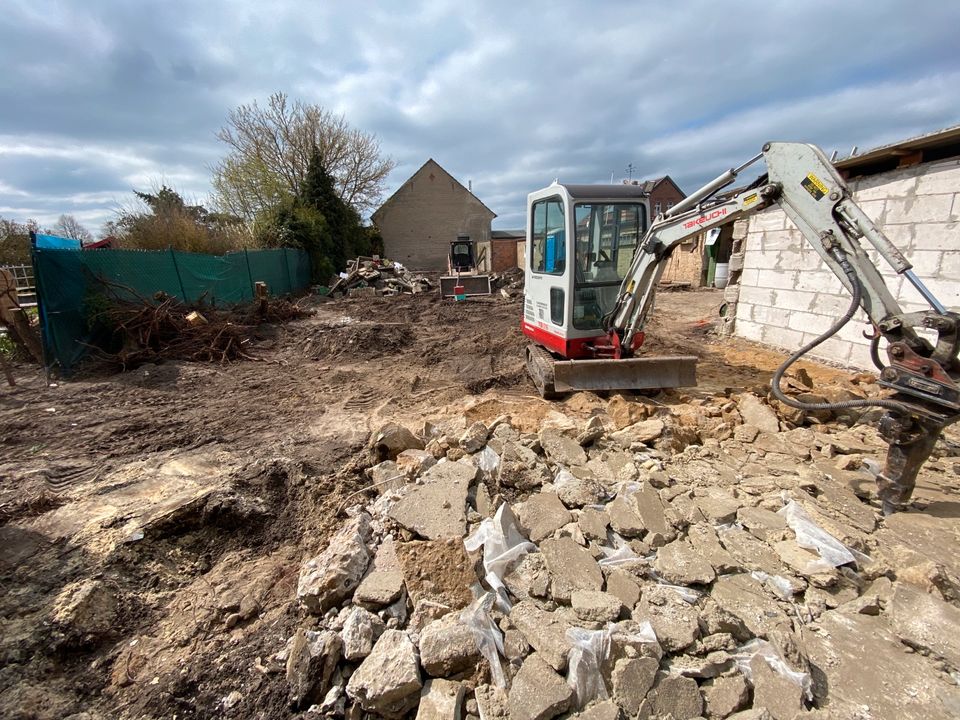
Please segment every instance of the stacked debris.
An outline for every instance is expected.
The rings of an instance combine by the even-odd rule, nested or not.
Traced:
[[[491,287],[494,291],[499,290],[503,296],[509,299],[523,294],[525,284],[524,279],[524,272],[520,267],[511,268],[501,273],[494,273],[491,277]]]
[[[858,469],[883,447],[869,426],[797,426],[756,395],[746,393],[667,406],[645,399],[616,396],[584,424],[554,411],[530,434],[507,417],[435,427],[426,422],[418,435],[395,423],[384,426],[370,438],[369,504],[347,508],[348,518],[323,551],[302,564],[296,596],[311,617],[271,661],[286,670],[291,704],[326,717],[507,718],[769,718],[791,720],[828,705],[832,717],[894,717],[923,717],[932,698],[959,708],[960,631],[960,610],[945,601],[959,596],[944,578],[909,576],[925,559],[878,554],[879,514],[850,490],[871,477]],[[930,674],[917,656],[903,653],[900,642],[942,659],[942,672]]]
[[[376,295],[389,296],[403,294],[416,294],[430,290],[434,285],[426,276],[413,274],[399,263],[377,257],[360,257],[349,261],[345,272],[341,274],[339,279],[329,290],[330,295],[343,294],[353,297],[368,295]]]

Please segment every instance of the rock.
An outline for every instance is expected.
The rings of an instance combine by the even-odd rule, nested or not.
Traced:
[[[748,444],[754,442],[760,433],[760,429],[752,425],[740,425],[735,427],[733,433],[733,439],[739,442]]]
[[[511,661],[521,661],[531,652],[531,648],[520,631],[514,628],[510,628],[504,632],[503,645],[504,643],[504,656]]]
[[[776,672],[762,656],[757,655],[750,662],[755,707],[765,707],[774,720],[791,720],[804,709],[802,687],[790,679]]]
[[[583,429],[576,438],[578,443],[582,446],[587,446],[592,444],[604,436],[605,430],[602,420],[597,416],[592,416],[588,420]]]
[[[633,618],[638,621],[649,620],[663,649],[668,652],[676,652],[690,646],[699,636],[699,622],[696,608],[684,601],[676,590],[660,585],[655,585],[644,589],[640,602],[634,610]]]
[[[300,571],[297,592],[298,599],[312,614],[321,614],[349,596],[359,584],[370,561],[366,541],[370,534],[369,515],[362,513],[348,521],[331,539],[326,549],[319,555],[303,564]]]
[[[887,612],[890,617],[894,633],[905,643],[912,647],[928,652],[947,661],[953,668],[960,668],[960,609],[920,590],[915,586],[899,582],[894,584],[892,597],[887,604]]]
[[[509,614],[510,620],[540,657],[558,672],[563,672],[566,667],[568,653],[570,649],[570,642],[565,633],[570,626],[558,613],[544,611],[529,601],[523,601],[514,605]]]
[[[588,459],[581,445],[573,438],[554,428],[544,428],[539,433],[538,437],[541,445],[546,455],[553,463],[567,467],[586,464]]]
[[[753,535],[763,541],[775,542],[788,536],[788,526],[783,516],[761,507],[740,507],[737,512],[737,520]]]
[[[789,625],[790,621],[777,602],[767,594],[762,585],[747,573],[721,576],[714,584],[710,596],[720,608],[731,616],[737,618],[752,635],[763,638],[770,632],[782,625]]]
[[[349,661],[358,661],[369,655],[376,641],[385,629],[384,623],[379,617],[360,607],[353,607],[347,616],[340,634],[343,646],[343,657]]]
[[[745,425],[752,425],[762,432],[779,433],[779,420],[774,410],[752,394],[744,393],[737,397],[738,408]]]
[[[459,621],[458,613],[450,613],[440,619],[426,625],[420,635],[419,644],[421,665],[427,674],[434,677],[447,677],[467,669],[476,664],[481,657],[472,630]]]
[[[721,720],[743,708],[748,704],[750,699],[749,688],[744,676],[739,673],[735,675],[717,678],[703,687],[707,717]]]
[[[395,466],[399,472],[409,477],[416,477],[422,474],[431,467],[436,464],[437,460],[433,455],[425,450],[410,449],[402,452],[397,455]]]
[[[473,453],[478,451],[484,447],[487,442],[489,434],[488,428],[483,422],[477,421],[470,425],[459,439],[459,445],[466,453]]]
[[[635,504],[628,496],[620,494],[610,503],[606,507],[610,525],[614,531],[627,538],[641,537],[646,527],[637,512]]]
[[[73,640],[81,642],[106,634],[115,628],[118,608],[116,594],[101,580],[85,579],[66,584],[54,600],[49,619],[66,635]]]
[[[575,590],[571,595],[571,605],[579,618],[587,622],[611,622],[617,620],[623,608],[621,601],[614,595],[594,590]]]
[[[617,430],[620,430],[643,420],[650,416],[651,406],[642,402],[634,402],[620,395],[614,395],[607,403],[606,411]]]
[[[697,498],[696,503],[705,518],[712,524],[727,524],[732,522],[736,519],[738,510],[741,504],[727,493],[716,491],[710,491],[707,495]]]
[[[608,514],[604,511],[593,508],[584,508],[580,513],[578,521],[581,531],[588,540],[596,540],[606,543],[607,535],[607,529],[610,519]]]
[[[607,574],[606,583],[606,592],[618,598],[626,608],[631,609],[636,605],[640,598],[641,593],[639,585],[634,576],[627,572],[621,569],[614,569]]]
[[[398,544],[396,551],[403,574],[406,590],[415,605],[425,601],[441,604],[450,610],[466,607],[472,600],[470,588],[478,581],[472,562],[467,555],[461,538],[450,538],[443,540],[417,541]]]
[[[618,706],[615,702],[608,700],[591,705],[588,709],[580,713],[576,716],[581,720],[620,720],[620,710]]]
[[[675,720],[689,720],[700,716],[703,709],[703,700],[696,681],[691,678],[679,676],[667,676],[660,674],[657,682],[645,701],[638,714],[638,718],[659,717],[671,717]]]
[[[397,455],[405,450],[411,449],[424,450],[424,444],[407,428],[391,422],[384,425],[376,432],[371,435],[369,446],[376,462],[387,460],[396,460]]]
[[[522,490],[534,490],[550,479],[550,474],[545,465],[540,462],[537,454],[527,447],[516,442],[505,442],[503,448],[498,476],[498,481],[501,486],[512,487]]]
[[[716,531],[709,525],[705,523],[699,523],[689,526],[687,533],[687,539],[693,547],[711,566],[717,574],[722,574],[734,572],[739,572],[743,570],[741,563],[734,558],[732,554],[723,547],[718,538]]]
[[[599,503],[607,497],[606,489],[598,482],[591,477],[580,477],[570,472],[561,470],[554,481],[554,487],[559,498],[567,508],[578,508]],[[587,468],[578,468],[583,471]]]
[[[561,602],[569,602],[571,594],[574,590],[602,590],[604,580],[601,569],[589,551],[579,545],[567,536],[543,540],[540,547],[551,579],[551,591],[554,599]]]
[[[460,720],[465,687],[462,683],[435,678],[427,681],[422,690],[416,720]]]
[[[742,529],[732,527],[719,530],[718,536],[723,547],[730,552],[741,566],[750,570],[758,570],[774,575],[783,573],[784,568],[777,555],[769,545]]]
[[[416,649],[406,632],[395,630],[387,630],[380,637],[369,656],[365,659],[351,676],[347,685],[347,694],[365,710],[387,717],[399,717],[417,705],[422,684]]]
[[[475,697],[478,707],[479,715],[486,720],[508,720],[510,716],[508,706],[508,700],[506,691],[493,685],[486,684],[477,686],[475,693]]]
[[[610,439],[617,443],[625,449],[629,449],[636,443],[647,444],[660,437],[664,433],[665,425],[662,420],[655,418],[638,422],[631,425],[610,435]]]
[[[429,540],[454,537],[462,538],[466,530],[466,501],[469,488],[478,473],[475,466],[459,462],[442,462],[432,467],[422,475],[423,484],[412,488],[389,511],[389,516],[405,528]]]
[[[703,585],[708,584],[714,580],[716,576],[712,566],[688,543],[682,540],[677,540],[658,549],[655,569],[667,582],[683,585],[698,584]]]
[[[291,704],[294,708],[304,707],[324,696],[330,688],[331,680],[341,656],[342,643],[339,635],[329,630],[317,632],[298,628],[288,650],[286,665],[286,678],[289,688],[289,696]]]
[[[391,538],[386,538],[378,548],[370,569],[357,588],[353,597],[354,602],[371,609],[378,609],[397,601],[403,592],[403,574],[396,555],[396,542]]]
[[[773,548],[783,563],[799,574],[809,577],[818,576],[826,576],[830,579],[825,582],[831,582],[837,573],[831,565],[820,557],[818,553],[802,547],[792,538],[774,543]]]
[[[624,658],[617,661],[612,674],[612,697],[627,718],[635,717],[647,693],[653,685],[658,671],[659,663],[655,658]]]
[[[697,655],[685,655],[671,657],[668,666],[670,675],[681,675],[698,679],[704,679],[717,677],[731,668],[733,664],[733,658],[726,652],[722,650],[709,652],[705,656]],[[696,644],[694,648],[699,649]]]
[[[519,527],[532,542],[539,543],[544,539],[553,535],[555,531],[572,521],[572,516],[560,500],[557,495],[551,492],[539,492],[517,506],[517,518]]]
[[[662,502],[657,491],[648,480],[647,481],[641,484],[641,488],[631,496],[634,502],[636,511],[648,533],[662,536],[668,540],[673,538],[674,532],[667,522]]]
[[[527,657],[513,681],[509,694],[508,704],[511,720],[549,720],[567,711],[573,704],[573,691],[562,678],[536,653]]]
[[[511,594],[519,600],[527,599],[531,597],[540,598],[547,598],[550,584],[550,578],[543,555],[539,553],[527,553],[518,565],[504,576],[504,582]]]
[[[729,716],[729,720],[772,720],[771,716],[765,708],[751,708],[753,709],[741,711]],[[833,720],[832,716],[828,716],[829,720]],[[811,718],[811,720],[821,720],[817,719]],[[828,720],[826,717],[822,720]]]
[[[370,480],[377,486],[377,491],[382,494],[387,491],[397,489],[405,485],[409,474],[406,470],[402,470],[394,460],[386,460],[369,468],[365,473]]]

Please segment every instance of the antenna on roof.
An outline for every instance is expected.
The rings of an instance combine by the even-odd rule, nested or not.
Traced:
[[[857,154],[858,146],[856,145],[854,145],[850,153],[850,157],[852,157]]]
[[[468,191],[472,192],[472,180],[468,180]]]
[[[835,162],[837,158],[838,152],[837,150],[834,150],[831,155],[830,160],[831,163]]]
[[[611,171],[610,179],[610,183],[611,185],[614,184],[614,172],[616,171]]]

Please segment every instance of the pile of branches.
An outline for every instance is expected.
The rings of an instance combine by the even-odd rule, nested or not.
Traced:
[[[251,343],[255,335],[256,326],[262,323],[280,323],[308,315],[307,311],[284,299],[261,299],[253,305],[220,310],[210,306],[188,306],[163,293],[158,293],[151,301],[132,292],[123,294],[111,292],[108,301],[92,318],[95,325],[109,332],[112,337],[111,348],[120,348],[112,352],[99,348],[101,357],[125,370],[147,363],[154,363],[165,360],[185,360],[223,363],[241,360],[259,360],[251,352]]]

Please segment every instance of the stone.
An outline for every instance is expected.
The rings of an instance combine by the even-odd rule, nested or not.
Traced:
[[[739,394],[737,399],[738,409],[743,419],[745,425],[750,425],[757,428],[760,432],[778,433],[780,429],[779,420],[775,411],[754,395],[747,393]]]
[[[644,444],[648,444],[660,437],[663,434],[665,427],[664,421],[654,418],[635,423],[611,434],[609,438],[625,449],[630,449],[635,443]]]
[[[427,674],[434,677],[447,677],[467,669],[476,664],[481,657],[477,645],[475,637],[471,629],[459,621],[458,613],[450,613],[437,620],[426,625],[420,634],[419,643],[421,665]]]
[[[705,518],[712,524],[727,524],[732,522],[736,519],[738,510],[741,504],[728,493],[717,491],[710,491],[707,495],[696,498],[696,503]]]
[[[602,420],[597,416],[590,417],[581,431],[577,436],[577,442],[582,446],[587,446],[592,444],[603,437],[605,430]]]
[[[581,531],[587,540],[597,540],[605,544],[607,539],[607,529],[610,519],[608,514],[602,510],[591,508],[584,508],[580,513],[577,521]]]
[[[386,460],[370,467],[365,474],[376,486],[377,491],[381,494],[390,490],[394,490],[399,488],[406,484],[409,474],[405,469],[401,469],[395,461],[391,460]]]
[[[740,562],[736,560],[732,554],[723,547],[713,527],[705,523],[698,523],[690,526],[687,531],[687,539],[693,547],[711,566],[718,575],[734,572],[741,572],[743,568]]]
[[[348,597],[359,585],[371,559],[365,542],[370,535],[369,515],[362,513],[347,521],[331,539],[326,549],[319,555],[305,562],[301,568],[298,581],[297,596],[301,603],[313,614],[321,614]]]
[[[703,655],[686,655],[674,656],[669,661],[668,666],[670,675],[681,675],[698,679],[714,678],[729,670],[733,664],[733,659],[730,654],[722,650],[716,650]],[[695,649],[703,649],[695,645]]]
[[[391,538],[387,538],[378,547],[371,566],[366,576],[362,579],[353,596],[354,602],[370,609],[377,609],[391,604],[399,599],[404,590],[403,575],[396,554],[396,542]]]
[[[293,707],[297,708],[306,706],[315,701],[323,698],[330,688],[333,675],[341,656],[342,643],[338,634],[328,630],[317,632],[298,628],[288,649],[286,664],[286,678],[289,688],[289,698]]]
[[[538,435],[539,442],[550,461],[556,464],[566,467],[586,464],[588,459],[586,453],[576,439],[562,433],[558,428],[543,428]]]
[[[588,622],[612,622],[617,620],[623,608],[621,601],[614,595],[604,592],[593,590],[575,590],[571,595],[571,604],[577,616],[582,620]]]
[[[474,694],[480,716],[486,720],[509,720],[508,698],[505,690],[493,685],[485,684],[477,687]]]
[[[620,710],[617,704],[611,700],[607,700],[592,705],[587,709],[575,716],[582,720],[620,720]]]
[[[572,707],[574,696],[573,691],[561,676],[535,652],[527,657],[513,681],[508,698],[508,704],[511,720],[548,720],[564,713]]]
[[[590,552],[576,543],[573,539],[567,536],[543,540],[540,546],[551,580],[551,590],[554,600],[561,602],[569,602],[573,590],[601,590],[604,582],[602,571]]]
[[[754,442],[760,433],[760,429],[755,426],[743,424],[734,428],[733,435],[733,439],[739,442],[748,444]]]
[[[641,537],[645,529],[644,523],[636,512],[635,505],[628,496],[620,494],[610,503],[606,507],[610,525],[614,531],[627,538]]]
[[[504,643],[504,656],[511,661],[521,661],[530,653],[531,648],[520,631],[514,628],[510,628],[504,632],[503,645]]]
[[[773,547],[782,562],[797,573],[807,577],[820,576],[827,576],[832,579],[837,574],[833,567],[815,552],[802,547],[793,538],[774,543]]]
[[[519,600],[527,599],[532,597],[539,598],[547,598],[549,590],[550,578],[543,555],[539,553],[527,553],[515,568],[510,570],[504,578],[504,583],[512,595]]]
[[[887,612],[890,617],[893,631],[907,645],[930,653],[945,660],[954,668],[960,668],[960,609],[930,594],[925,593],[914,585],[898,582],[893,585],[893,595],[887,603]]]
[[[672,539],[675,534],[666,519],[664,508],[658,492],[648,480],[641,484],[640,489],[632,495],[636,511],[648,533],[662,536],[666,539]]]
[[[394,520],[407,529],[429,540],[454,537],[462,538],[466,530],[466,501],[469,488],[477,473],[476,467],[467,463],[449,462],[437,463],[422,475],[423,484],[414,487],[392,506],[388,514]]]
[[[417,705],[422,684],[416,649],[407,633],[399,630],[386,630],[378,640],[371,653],[360,665],[350,677],[346,690],[349,697],[361,705],[364,710],[388,717],[400,717]]]
[[[68,636],[81,642],[106,634],[115,629],[118,607],[116,594],[102,581],[87,578],[70,583],[64,586],[54,601],[49,620]]]
[[[571,472],[560,471],[554,482],[555,491],[565,506],[569,508],[580,508],[586,505],[594,505],[603,501],[607,495],[605,488],[598,482],[591,477],[581,477]],[[586,470],[586,468],[575,468],[575,470]]]
[[[683,540],[677,540],[660,548],[657,552],[657,558],[654,564],[656,570],[668,583],[684,585],[696,584],[703,585],[711,583],[716,576],[712,566],[687,542]]]
[[[607,403],[606,412],[618,431],[643,420],[649,417],[652,407],[641,401],[635,402],[620,395],[614,395]]]
[[[405,450],[412,449],[424,450],[424,443],[419,439],[408,429],[396,423],[391,422],[384,425],[370,437],[369,446],[376,463],[386,460],[396,460],[397,455]]]
[[[774,599],[767,594],[762,585],[747,573],[721,576],[714,584],[709,596],[720,608],[731,616],[737,618],[752,635],[763,638],[781,625],[790,625],[790,620]]]
[[[909,720],[958,717],[957,710],[960,706],[960,688],[936,671],[930,660],[917,653],[904,652],[904,647],[889,626],[885,618],[853,613],[829,612],[821,616],[816,625],[817,631],[806,635],[805,642],[811,666],[818,670],[813,675],[814,704],[818,706],[828,706],[833,717],[863,717],[863,708],[869,708],[870,717]]]
[[[622,569],[613,569],[608,574],[606,580],[606,592],[618,598],[626,608],[631,609],[636,605],[640,598],[641,592],[639,584],[633,575]]]
[[[570,641],[566,636],[566,632],[570,625],[559,613],[544,611],[529,601],[521,601],[512,608],[509,615],[511,623],[518,629],[525,639],[541,658],[558,672],[563,672],[567,664],[567,658],[571,645]]]
[[[782,574],[785,569],[778,556],[768,544],[758,539],[746,531],[735,526],[718,531],[718,536],[723,547],[730,552],[741,566],[746,569],[762,571],[772,575]]]
[[[482,422],[478,421],[471,424],[459,438],[459,445],[466,453],[475,453],[482,449],[487,443],[489,432],[487,426]]]
[[[435,678],[427,681],[422,690],[416,720],[460,720],[465,690],[465,686],[461,683]]]
[[[499,485],[529,491],[537,488],[550,479],[550,474],[545,465],[540,462],[537,454],[527,447],[517,442],[504,442],[498,477]]]
[[[750,699],[749,688],[744,676],[738,673],[734,675],[716,678],[711,682],[703,686],[706,714],[709,718],[721,720],[743,708],[748,704]]]
[[[527,500],[516,507],[518,524],[521,530],[531,542],[539,543],[546,538],[553,535],[555,531],[572,521],[572,516],[554,492],[541,492],[530,496]]]
[[[775,671],[762,656],[756,654],[750,663],[755,707],[765,707],[774,720],[791,720],[804,709],[802,687],[792,680]]]
[[[617,661],[612,674],[612,698],[627,718],[635,717],[647,693],[653,685],[660,665],[657,659],[646,657],[644,658],[624,658]]]
[[[369,655],[376,641],[385,629],[384,623],[379,617],[360,607],[353,607],[347,616],[340,634],[342,642],[344,658],[349,661],[358,661]]]
[[[660,644],[666,652],[676,652],[688,647],[698,638],[700,633],[697,609],[685,601],[676,590],[660,585],[654,585],[644,589],[641,599],[633,614],[633,619],[637,621],[649,620]]]
[[[675,720],[689,720],[701,716],[703,708],[703,700],[696,681],[691,678],[680,676],[667,676],[661,673],[655,686],[651,691],[640,710],[637,718],[662,717],[671,717]]]
[[[433,455],[425,450],[409,449],[398,454],[395,465],[399,472],[411,478],[416,477],[422,474],[431,467],[436,464],[437,460]]]
[[[471,587],[478,582],[473,563],[466,554],[462,539],[450,538],[442,540],[416,541],[398,544],[396,551],[403,574],[405,587],[414,605],[425,601],[437,603],[451,610],[466,607],[472,600]]]
[[[775,542],[788,536],[788,526],[783,516],[761,507],[740,507],[737,512],[737,521],[753,535],[759,539],[765,541]]]

